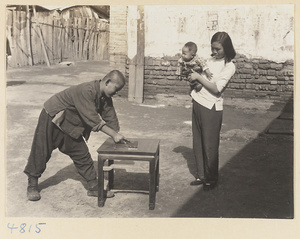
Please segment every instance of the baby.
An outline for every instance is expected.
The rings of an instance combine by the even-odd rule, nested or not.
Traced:
[[[197,53],[197,45],[193,42],[188,42],[183,46],[182,51],[182,55],[180,59],[178,61],[178,65],[176,73],[176,75],[178,75],[180,80],[185,80],[189,82],[190,82],[189,77],[189,76],[193,71],[199,73],[205,72],[206,75],[208,79],[211,79],[212,75],[212,74],[208,68],[204,59],[199,57],[196,53]],[[198,82],[197,84],[191,85],[191,90],[195,89],[196,92],[200,91],[202,87],[202,84]]]

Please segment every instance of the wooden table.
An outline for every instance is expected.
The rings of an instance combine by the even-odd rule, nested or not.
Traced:
[[[132,142],[137,141],[137,147],[133,148],[128,147],[128,145],[124,144],[116,144],[110,137],[97,149],[98,155],[98,206],[103,207],[105,202],[104,191],[104,164],[107,159],[108,161],[108,166],[112,168],[108,173],[108,188],[113,190],[114,178],[114,172],[113,168],[114,160],[121,160],[144,161],[149,161],[149,209],[152,210],[156,207],[155,206],[156,193],[159,189],[159,140],[155,139],[128,139]]]

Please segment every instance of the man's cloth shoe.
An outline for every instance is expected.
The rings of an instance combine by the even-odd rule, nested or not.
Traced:
[[[36,201],[40,200],[41,197],[39,193],[38,188],[37,186],[30,186],[30,184],[27,188],[27,196],[28,200],[32,201]]]
[[[94,190],[88,190],[87,192],[87,196],[98,197],[98,191]],[[111,198],[115,196],[114,192],[110,191],[106,191],[105,189],[104,193],[104,197],[107,198]]]

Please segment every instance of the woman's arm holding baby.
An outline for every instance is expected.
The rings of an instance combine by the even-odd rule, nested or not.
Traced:
[[[203,85],[206,89],[212,93],[212,94],[217,95],[220,93],[215,83],[210,81],[208,81],[201,75],[195,72],[193,72],[190,76],[190,81],[192,85],[193,83],[193,82],[197,81]]]

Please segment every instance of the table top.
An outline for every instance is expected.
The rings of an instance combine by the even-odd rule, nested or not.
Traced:
[[[112,138],[108,138],[97,150],[98,154],[115,154],[136,155],[155,155],[158,149],[159,144],[160,140],[156,139],[147,139],[127,138],[132,142],[138,141],[137,142],[137,147],[135,148],[128,147],[128,145],[126,144],[116,144],[113,140]]]

